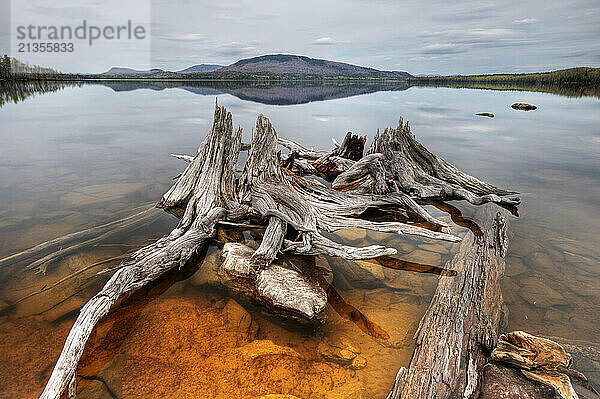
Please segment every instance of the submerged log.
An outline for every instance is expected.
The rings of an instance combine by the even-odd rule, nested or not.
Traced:
[[[260,244],[254,249],[239,243],[227,243],[223,249],[223,269],[234,277],[248,280],[265,303],[308,319],[316,319],[325,310],[327,297],[323,281],[312,281],[300,272],[282,267],[274,262],[282,252],[294,255],[325,255],[353,260],[377,258],[389,263],[389,256],[397,253],[396,249],[378,245],[355,247],[334,242],[322,233],[348,228],[360,228],[388,233],[407,234],[455,242],[461,239],[447,232],[449,225],[433,217],[415,202],[415,198],[446,197],[463,198],[473,202],[517,203],[519,199],[500,197],[511,192],[494,187],[465,174],[429,152],[416,141],[406,125],[378,135],[368,155],[363,157],[365,138],[348,134],[342,145],[329,152],[317,152],[278,138],[274,128],[266,117],[259,114],[251,144],[241,143],[242,129],[234,130],[231,114],[222,107],[216,106],[212,128],[193,157],[174,155],[189,164],[156,206],[179,217],[180,221],[170,234],[139,250],[112,277],[100,292],[83,307],[72,329],[41,398],[58,398],[67,389],[74,390],[77,364],[93,328],[121,295],[141,287],[176,267],[182,267],[197,252],[216,236],[216,224],[225,223],[248,229],[265,226]],[[497,289],[493,276],[490,287],[481,281],[482,273],[501,273],[501,260],[505,253],[504,218],[498,215],[491,226],[486,226],[484,236],[461,246],[461,254],[451,266],[460,269],[458,283],[444,282],[452,292],[461,284],[473,289],[473,293],[462,300],[438,292],[439,300],[444,301],[449,310],[438,309],[429,311],[458,318],[450,323],[437,317],[430,320],[455,329],[463,326],[465,311],[472,315],[473,337],[489,346],[495,343],[492,321],[486,320],[486,309],[495,310],[489,290]],[[375,221],[364,218],[365,211],[374,209],[391,209],[433,226],[431,230],[412,223],[403,223],[394,219]],[[314,174],[337,180],[333,188],[293,173],[297,162],[304,162],[302,172],[313,170]],[[250,151],[243,172],[237,178],[236,169],[239,151]],[[282,162],[277,148],[280,143],[295,153]],[[421,336],[418,343],[423,350],[433,351],[434,346]],[[474,256],[477,261],[475,267],[466,266]],[[433,327],[423,325],[420,334]],[[378,330],[368,323],[364,323],[371,330]],[[479,286],[470,286],[474,281],[479,281]],[[439,373],[449,371],[439,367]]]
[[[402,367],[397,374],[395,383],[387,399],[443,399],[453,397],[476,398],[480,371],[497,341],[497,331],[501,318],[502,296],[499,284],[504,271],[505,257],[508,244],[507,211],[498,211],[489,204],[478,212],[477,219],[482,235],[478,236],[471,234],[461,242],[459,252],[447,263],[446,268],[455,270],[457,274],[453,279],[440,279],[437,289],[415,335],[416,347],[409,368]]]

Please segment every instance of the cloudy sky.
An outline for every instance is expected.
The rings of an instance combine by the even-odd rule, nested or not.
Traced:
[[[230,1],[155,0],[148,3],[151,17],[151,47],[150,62],[153,67],[174,70],[200,63],[229,64],[243,58],[272,53],[300,54],[389,70],[402,70],[415,74],[426,73],[455,74],[543,71],[582,65],[600,66],[600,0],[548,1],[469,1],[455,2],[428,0],[409,2],[394,0],[294,1],[268,0]],[[57,57],[53,66],[71,71],[76,67],[85,72],[101,72],[114,65],[136,64],[125,56],[115,57],[108,51],[97,53],[93,64],[74,61],[68,63]],[[90,14],[106,8],[106,0],[95,0],[88,6]],[[46,15],[52,6],[46,1]],[[65,14],[56,6],[56,14]]]

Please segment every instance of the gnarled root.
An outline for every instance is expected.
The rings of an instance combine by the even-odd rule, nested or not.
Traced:
[[[223,270],[233,276],[252,280],[259,297],[273,306],[308,319],[317,319],[326,307],[326,294],[322,287],[297,271],[285,268],[274,262],[280,253],[307,255],[320,254],[354,260],[387,257],[396,253],[395,249],[379,245],[353,247],[337,243],[321,234],[347,228],[361,228],[388,233],[407,234],[455,242],[460,238],[446,232],[435,231],[394,220],[371,221],[363,218],[365,211],[376,209],[400,209],[434,226],[434,230],[449,229],[448,224],[434,218],[411,198],[449,197],[466,199],[475,204],[489,202],[510,204],[519,202],[502,196],[512,193],[482,182],[462,172],[429,152],[414,139],[407,124],[388,130],[376,137],[368,155],[362,157],[366,138],[347,133],[342,145],[329,152],[318,152],[279,138],[267,117],[259,114],[251,144],[243,144],[241,128],[234,131],[231,114],[216,105],[212,128],[194,156],[173,155],[189,164],[156,206],[181,217],[179,224],[170,234],[139,250],[114,274],[101,291],[84,306],[68,337],[42,398],[58,398],[74,380],[77,365],[91,331],[121,295],[145,285],[177,266],[182,266],[215,235],[217,223],[234,223],[238,226],[266,225],[261,242],[255,250],[240,243],[227,243],[223,249]],[[249,150],[248,158],[241,176],[235,176],[239,151]],[[293,172],[324,177],[335,183],[333,189]],[[289,148],[293,153],[282,163],[277,148],[279,144]]]
[[[397,184],[400,190],[418,198],[464,199],[475,205],[491,202],[508,205],[516,205],[520,203],[520,199],[512,195],[517,193],[493,186],[463,172],[454,166],[430,152],[418,142],[410,130],[408,122],[404,123],[400,117],[398,127],[385,129],[382,134],[377,133],[367,154],[381,153],[386,171]]]

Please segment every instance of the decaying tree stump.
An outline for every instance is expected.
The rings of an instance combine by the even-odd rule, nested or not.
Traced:
[[[242,229],[246,226],[266,225],[260,245],[255,250],[241,243],[226,243],[223,248],[223,270],[233,276],[247,280],[265,303],[307,319],[316,319],[325,309],[328,298],[322,287],[299,272],[282,267],[274,262],[280,252],[296,255],[327,255],[351,260],[380,258],[387,259],[398,251],[381,245],[354,247],[334,242],[321,233],[347,228],[361,228],[383,232],[413,235],[456,242],[459,238],[449,233],[449,226],[433,217],[414,200],[418,198],[466,199],[475,204],[490,202],[516,205],[518,198],[504,196],[512,193],[479,181],[430,153],[416,141],[407,124],[400,123],[398,129],[389,129],[376,137],[367,155],[363,156],[366,138],[348,134],[342,144],[329,152],[317,152],[278,137],[267,117],[259,114],[251,144],[241,143],[242,128],[234,131],[231,114],[222,107],[216,106],[212,128],[194,156],[175,155],[189,163],[179,179],[164,195],[156,206],[181,218],[176,228],[168,235],[141,249],[111,277],[102,290],[83,307],[67,338],[65,345],[41,398],[58,398],[67,389],[74,393],[76,367],[93,328],[121,295],[145,285],[173,268],[182,266],[215,236],[217,223],[234,223]],[[490,291],[497,290],[497,280],[492,278],[489,287],[483,273],[501,273],[506,240],[504,218],[498,215],[483,230],[484,236],[462,244],[460,253],[451,265],[459,271],[459,277],[442,281],[429,312],[435,314],[421,328],[418,338],[421,353],[440,349],[439,342],[428,338],[428,331],[440,331],[440,338],[451,338],[453,342],[444,342],[446,365],[437,367],[434,374],[411,370],[400,371],[395,392],[402,392],[407,382],[430,377],[451,389],[459,366],[457,362],[469,353],[469,364],[477,361],[476,348],[469,348],[471,342],[480,342],[488,348],[495,342],[494,322],[487,315],[499,316],[490,300]],[[364,212],[375,209],[405,214],[407,219],[428,223],[432,230],[393,220],[373,221],[363,217]],[[238,178],[235,172],[239,151],[249,151],[243,172]],[[309,174],[320,176],[333,183],[333,188],[314,180],[301,177]],[[289,157],[280,160],[278,144],[291,149]],[[463,298],[456,296],[460,287],[473,290]],[[454,330],[468,328],[464,334],[450,334]],[[417,352],[414,361],[417,365],[421,356]]]
[[[487,204],[478,213],[476,220],[482,234],[470,234],[461,243],[458,252],[444,267],[457,271],[457,275],[451,279],[440,279],[436,291],[415,335],[416,347],[409,367],[400,369],[388,399],[476,398],[480,370],[497,342],[497,331],[501,318],[502,296],[499,283],[504,271],[504,260],[508,244],[507,212]]]

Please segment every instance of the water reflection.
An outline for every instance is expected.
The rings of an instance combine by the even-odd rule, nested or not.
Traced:
[[[84,83],[73,82],[40,80],[22,81],[12,81],[0,80],[0,108],[8,103],[12,103],[16,104],[29,98],[37,94],[41,94],[58,91],[66,87],[76,86],[80,86]]]
[[[382,256],[377,258],[366,260],[366,261],[374,263],[397,270],[405,270],[420,273],[429,273],[442,276],[456,276],[456,271],[447,269],[440,267],[424,264],[406,261],[388,256]]]
[[[258,81],[254,82],[232,81],[184,81],[154,80],[150,81],[126,79],[117,80],[55,81],[0,81],[0,107],[9,102],[18,103],[35,94],[40,94],[57,91],[67,86],[102,85],[110,88],[116,92],[124,92],[145,89],[158,91],[175,88],[184,90],[194,94],[208,96],[216,96],[220,94],[230,94],[242,100],[271,105],[288,105],[303,104],[316,101],[324,101],[349,97],[384,91],[405,91],[412,87],[447,87],[467,89],[505,90],[524,91],[539,91],[571,97],[580,97],[589,96],[600,97],[597,87],[578,88],[562,87],[525,87],[493,84],[483,85],[459,83],[438,86],[420,85],[416,83],[370,82],[323,82],[319,81],[281,82],[266,82]],[[435,112],[442,112],[448,109],[438,108]]]
[[[286,105],[303,104],[316,101],[323,101],[360,95],[381,91],[403,91],[412,86],[405,84],[356,82],[331,83],[323,82],[279,82],[275,83],[261,82],[219,81],[199,81],[177,82],[164,81],[142,82],[137,82],[129,80],[116,81],[108,81],[94,82],[111,88],[116,92],[142,89],[161,90],[172,88],[182,89],[195,94],[206,95],[230,94],[242,100],[272,105]]]
[[[181,161],[169,158],[169,152],[193,154],[209,126],[215,95],[249,136],[259,112],[269,116],[280,135],[318,149],[331,149],[331,136],[340,141],[348,130],[371,137],[377,128],[394,125],[400,115],[411,121],[412,129],[424,146],[467,172],[499,186],[508,186],[524,194],[519,219],[515,218],[502,291],[509,309],[509,329],[524,329],[538,335],[552,333],[570,340],[598,341],[600,299],[597,241],[599,182],[598,167],[600,104],[594,97],[574,99],[539,93],[420,88],[380,92],[283,107],[242,100],[233,94],[197,95],[185,90],[137,90],[115,92],[99,84],[72,88],[0,109],[1,129],[19,133],[0,136],[0,259],[48,240],[135,214],[136,208],[155,201],[172,185],[172,179],[183,167]],[[342,390],[365,389],[375,397],[385,397],[398,368],[409,363],[412,350],[412,336],[436,286],[445,262],[452,256],[456,244],[443,244],[380,233],[348,230],[336,232],[340,240],[352,245],[380,244],[396,248],[400,254],[388,264],[315,258],[315,268],[325,269],[332,303],[326,324],[318,332],[289,328],[251,303],[234,298],[254,322],[245,332],[227,330],[226,320],[236,308],[228,291],[215,289],[209,270],[220,265],[219,248],[209,249],[201,267],[187,279],[175,281],[148,303],[126,300],[97,334],[98,339],[123,336],[86,360],[101,359],[83,375],[94,380],[80,381],[82,397],[198,396],[235,397],[288,392],[307,398],[313,391],[329,395]],[[171,230],[177,219],[158,211],[157,219],[64,254],[46,265],[44,275],[24,268],[35,259],[0,267],[0,356],[6,367],[0,368],[0,397],[37,397],[47,379],[79,308],[102,287],[108,276],[95,274],[114,265],[102,261],[123,256]],[[472,208],[453,201],[452,208],[423,205],[438,218],[444,216],[458,234],[478,233],[470,221]],[[329,353],[349,339],[367,360],[366,367],[357,370],[323,358],[318,345]],[[241,234],[235,226],[219,233],[235,241],[260,237],[260,231]],[[509,108],[515,100],[538,105],[536,112],[520,113]],[[492,111],[497,117],[483,120],[474,115],[481,111]],[[411,215],[396,213],[397,220],[407,220]],[[376,338],[384,330],[390,339]],[[590,359],[586,371],[598,364]],[[312,95],[292,101],[311,101]]]
[[[580,86],[582,85],[556,85],[546,84],[542,85],[538,84],[513,84],[509,83],[505,84],[497,83],[475,83],[463,82],[449,83],[445,84],[441,82],[431,83],[423,83],[417,85],[436,87],[442,87],[463,88],[479,90],[524,91],[549,93],[569,97],[579,98],[589,96],[600,98],[600,88],[596,85]]]

